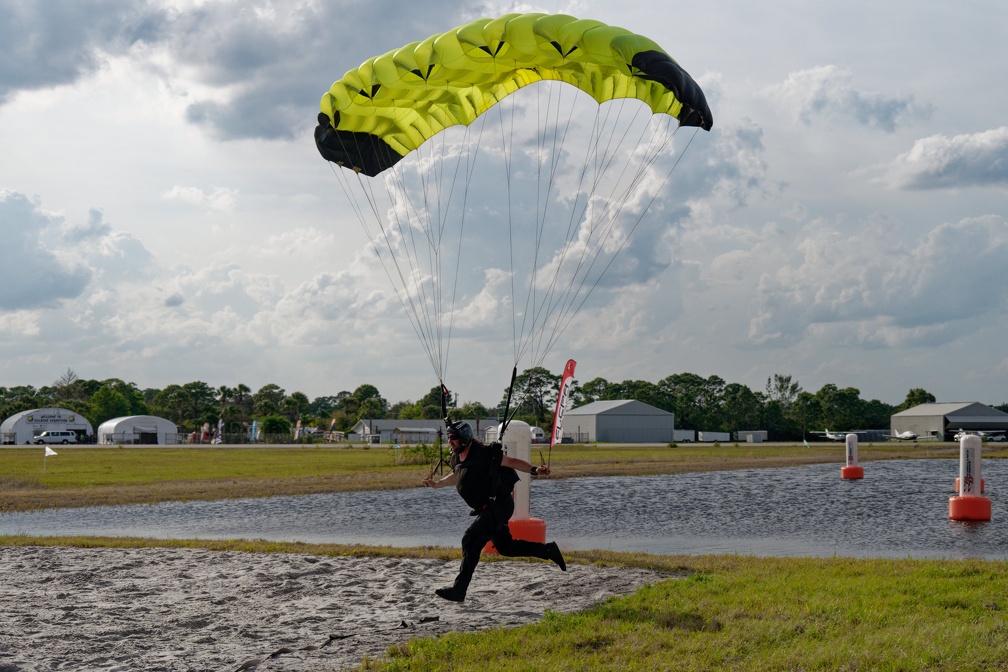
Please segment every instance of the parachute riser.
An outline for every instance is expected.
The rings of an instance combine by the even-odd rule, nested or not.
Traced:
[[[517,375],[517,365],[514,366],[512,374],[503,415],[503,421],[501,429],[498,435],[498,440],[503,442],[503,437],[512,418],[508,417],[513,393]]]

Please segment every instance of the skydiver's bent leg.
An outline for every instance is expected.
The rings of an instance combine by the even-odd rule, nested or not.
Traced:
[[[492,535],[491,540],[497,550],[502,556],[511,557],[533,557],[552,561],[559,566],[561,570],[566,571],[566,564],[561,552],[555,542],[544,543],[513,539],[507,526],[503,526]]]
[[[498,519],[505,521],[492,532],[491,540],[499,554],[506,557],[532,557],[554,561],[561,569],[566,572],[566,563],[556,543],[552,542],[547,544],[522,540],[517,540],[512,537],[507,523],[514,509],[513,500],[509,499],[498,506]]]

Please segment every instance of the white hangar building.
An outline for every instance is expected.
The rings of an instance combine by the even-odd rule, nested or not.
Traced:
[[[168,420],[156,416],[142,415],[115,418],[105,421],[98,427],[97,444],[125,444],[160,445],[179,444],[177,426]]]
[[[893,433],[911,431],[921,436],[936,436],[942,440],[950,440],[958,430],[979,431],[1008,431],[1008,414],[986,405],[976,402],[959,402],[955,403],[937,403],[921,404],[895,414],[891,416],[891,428]]]
[[[375,419],[373,420],[359,420],[351,430],[351,434],[359,438],[350,440],[365,440],[370,443],[379,443],[383,444],[402,443],[411,444],[424,443],[433,444],[441,433],[443,440],[448,441],[443,435],[444,421],[439,419]],[[481,436],[489,426],[497,427],[497,421],[485,418],[481,420],[473,419],[463,420],[470,424],[476,436]]]
[[[71,431],[77,434],[77,443],[84,443],[87,437],[93,433],[93,427],[87,419],[74,411],[61,408],[43,408],[24,411],[16,414],[4,420],[0,425],[0,444],[12,444],[16,445],[33,444],[36,437],[44,431]]]
[[[594,401],[593,402],[566,412],[563,423],[563,435],[578,443],[595,442],[651,443],[668,443],[674,440],[674,414],[636,400]]]

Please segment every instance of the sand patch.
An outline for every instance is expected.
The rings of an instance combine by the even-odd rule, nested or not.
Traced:
[[[383,656],[389,646],[415,637],[526,624],[540,619],[547,610],[569,612],[584,609],[610,596],[626,594],[647,583],[667,578],[668,574],[635,568],[570,565],[565,573],[550,563],[505,561],[480,563],[465,603],[448,603],[432,595],[435,588],[452,583],[459,563],[424,559],[338,557],[159,548],[0,547],[0,672],[47,670],[224,670],[299,671],[338,670],[359,665],[364,656]]]

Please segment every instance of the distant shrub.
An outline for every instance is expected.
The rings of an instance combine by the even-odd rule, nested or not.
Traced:
[[[439,455],[439,451],[435,446],[422,442],[423,443],[405,445],[395,450],[394,460],[397,465],[420,464],[433,465]]]

